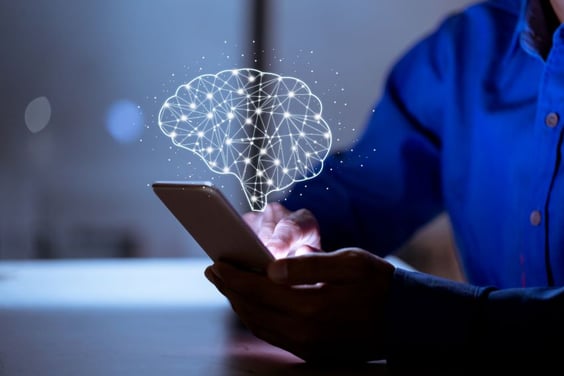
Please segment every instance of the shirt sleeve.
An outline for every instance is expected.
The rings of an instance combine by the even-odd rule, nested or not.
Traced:
[[[321,174],[310,180],[295,184],[283,204],[291,210],[307,208],[319,219],[324,250],[328,251],[347,246],[359,246],[373,253],[383,256],[394,250],[419,228],[443,210],[441,179],[441,140],[440,133],[445,103],[453,99],[447,94],[451,85],[448,72],[450,63],[451,46],[448,29],[452,27],[450,20],[436,32],[422,40],[395,64],[387,79],[381,98],[376,105],[361,138],[345,151],[336,152],[327,159]]]
[[[388,361],[397,364],[411,364],[415,361],[435,362],[444,365],[449,363],[461,365],[463,360],[475,364],[507,362],[514,364],[534,363],[539,365],[551,363],[552,356],[564,337],[564,288],[530,288],[498,289],[491,287],[479,287],[452,281],[417,272],[407,271],[397,268],[394,274],[390,296],[386,324],[389,349]]]

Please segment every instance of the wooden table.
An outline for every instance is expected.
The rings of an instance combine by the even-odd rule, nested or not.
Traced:
[[[389,375],[386,364],[376,362],[345,369],[326,368],[307,364],[289,353],[258,340],[241,327],[226,301],[203,276],[203,271],[210,261],[206,259],[114,259],[106,260],[14,261],[0,262],[0,376],[22,376],[53,375],[62,376],[163,375],[352,375]]]

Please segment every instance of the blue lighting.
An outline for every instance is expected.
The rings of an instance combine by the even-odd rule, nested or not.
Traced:
[[[107,129],[114,139],[122,143],[129,143],[138,139],[142,132],[143,128],[143,115],[138,105],[128,100],[121,100],[114,102],[108,111],[106,125]]]

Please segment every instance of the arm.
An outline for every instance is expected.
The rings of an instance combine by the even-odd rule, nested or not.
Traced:
[[[277,260],[269,266],[267,276],[242,271],[225,264],[218,263],[206,270],[206,276],[228,299],[240,318],[257,337],[282,348],[308,361],[339,362],[353,362],[386,359],[389,364],[413,366],[430,365],[483,366],[493,361],[501,364],[509,360],[509,365],[534,365],[539,369],[550,363],[564,333],[564,288],[498,290],[473,286],[414,272],[396,269],[381,258],[359,249],[346,249],[329,253],[319,253]]]
[[[388,78],[382,95],[360,139],[344,151],[337,152],[328,158],[320,175],[310,180],[296,184],[287,198],[282,204],[293,211],[303,207],[309,209],[319,221],[324,249],[329,251],[353,244],[382,256],[398,248],[419,228],[444,210],[442,199],[441,166],[441,137],[446,98],[452,99],[450,67],[453,47],[449,35],[455,21],[451,20],[445,23],[439,32],[426,38],[407,54],[395,65]]]

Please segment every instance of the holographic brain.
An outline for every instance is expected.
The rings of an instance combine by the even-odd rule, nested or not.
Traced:
[[[269,193],[285,189],[295,182],[312,178],[320,173],[331,146],[332,137],[330,129],[322,117],[322,104],[318,97],[313,94],[304,82],[296,78],[246,68],[242,69],[225,70],[213,75],[209,74],[202,75],[179,87],[174,95],[166,100],[159,113],[159,127],[172,141],[174,145],[188,150],[199,156],[214,173],[233,174],[239,179],[252,210],[264,211]]]

